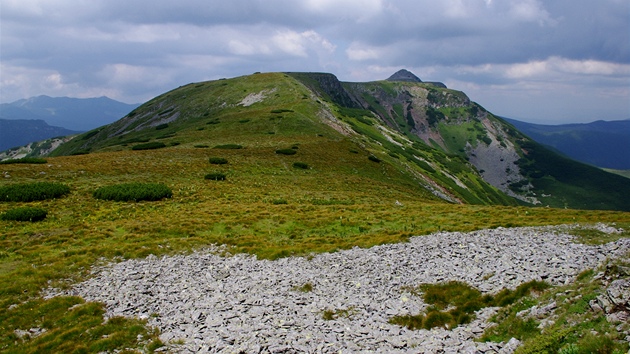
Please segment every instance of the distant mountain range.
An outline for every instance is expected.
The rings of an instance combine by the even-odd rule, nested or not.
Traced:
[[[44,120],[28,120],[20,119],[16,120],[0,119],[0,152],[11,148],[23,146],[29,143],[48,139],[54,137],[73,135],[80,132],[63,128],[48,125]]]
[[[0,104],[0,118],[10,120],[42,120],[51,126],[60,127],[75,131],[86,131],[114,122],[136,108],[140,104],[127,104],[105,97],[81,99],[77,98],[61,97],[38,96],[26,99],[22,99],[11,103]]]
[[[622,170],[630,170],[630,120],[610,121],[596,121],[591,123],[581,124],[546,125],[528,123],[512,119],[503,118],[520,131],[534,140],[576,160],[599,167]]]
[[[136,108],[140,104],[127,104],[105,97],[83,99],[63,97],[54,98],[47,96],[38,96],[27,99],[23,99],[10,103],[0,104],[0,151],[59,136],[71,135],[96,128],[114,122]]]

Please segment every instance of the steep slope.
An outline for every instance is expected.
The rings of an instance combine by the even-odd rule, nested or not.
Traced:
[[[589,178],[566,178],[562,170],[553,169],[557,155],[534,143],[511,126],[468,99],[464,93],[444,88],[432,83],[389,81],[362,83],[342,83],[331,73],[268,73],[186,85],[159,96],[134,110],[119,121],[81,135],[53,151],[52,155],[66,155],[99,152],[126,151],[150,142],[154,147],[165,146],[174,154],[183,153],[192,148],[207,148],[219,145],[242,146],[248,154],[260,160],[250,160],[249,173],[260,174],[264,165],[278,162],[274,150],[292,148],[301,161],[313,167],[310,178],[321,181],[330,179],[353,180],[355,185],[341,188],[370,190],[379,185],[428,200],[440,199],[453,203],[494,204],[512,205],[519,203],[539,204],[560,207],[630,210],[630,202],[602,188],[603,184],[615,186],[618,191],[630,193],[630,185],[621,177],[608,174],[593,174],[589,167],[562,160],[563,167]]]
[[[519,130],[536,141],[544,145],[549,146],[571,158],[589,164],[605,168],[624,170],[630,170],[630,120],[612,121],[599,121],[583,124],[543,125],[503,118]]]
[[[32,142],[35,142],[55,137],[77,134],[78,132],[63,128],[48,125],[44,120],[14,120],[0,119],[0,152],[12,148],[22,146]]]
[[[410,139],[420,139],[424,144],[449,156],[450,162],[456,157],[473,165],[484,180],[508,195],[532,204],[559,207],[630,210],[630,203],[622,196],[630,192],[630,185],[626,179],[562,157],[535,143],[512,126],[473,102],[462,92],[451,90],[429,83],[410,82],[406,79],[402,81],[383,81],[367,83],[342,83],[346,93],[366,111],[362,113],[364,120],[375,119],[390,129],[400,133]],[[445,168],[454,168],[454,164],[442,163]]]
[[[78,131],[86,131],[112,122],[120,118],[138,106],[138,104],[128,104],[116,101],[105,97],[81,99],[78,98],[39,96],[0,105],[0,118],[12,120],[20,119],[39,120],[43,120],[49,125],[61,127],[71,130]]]

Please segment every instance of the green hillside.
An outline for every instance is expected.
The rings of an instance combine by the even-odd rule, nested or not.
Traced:
[[[454,203],[517,205],[538,205],[587,209],[630,210],[630,201],[620,196],[630,193],[630,185],[626,180],[558,156],[520,133],[515,128],[470,100],[464,93],[429,83],[381,81],[366,83],[341,83],[330,73],[267,73],[186,85],[153,99],[113,124],[85,133],[53,151],[52,156],[118,151],[145,148],[139,143],[178,149],[212,147],[225,144],[238,144],[250,150],[278,149],[301,146],[300,155],[313,154],[310,161],[301,161],[314,166],[326,166],[331,172],[372,178],[401,185],[411,186],[412,193],[427,194]],[[348,165],[347,161],[363,161],[371,156],[384,164],[362,164],[360,171]],[[561,161],[566,174],[557,169],[556,160]],[[526,153],[535,146],[536,160]],[[386,177],[379,170],[390,167],[391,171]],[[313,171],[315,178],[320,178],[321,170]],[[347,146],[341,151],[337,145],[342,142]],[[610,193],[609,186],[614,186],[616,193]]]

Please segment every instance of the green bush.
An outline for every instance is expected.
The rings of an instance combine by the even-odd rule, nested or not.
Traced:
[[[0,161],[0,164],[43,164],[47,163],[47,160],[42,158],[26,157],[22,158],[16,159],[10,159],[2,161]]]
[[[297,153],[297,151],[293,149],[281,149],[274,151],[277,153],[275,154],[289,155],[293,155]]]
[[[132,147],[132,150],[144,150],[157,149],[166,147],[165,143],[159,142],[148,142],[150,143],[140,144],[136,145]]]
[[[221,181],[226,180],[226,175],[222,173],[210,173],[206,175],[205,176],[204,178],[208,180],[212,180]]]
[[[0,187],[0,201],[17,202],[27,202],[44,200],[57,198],[65,195],[70,192],[70,188],[67,186],[62,184],[49,182],[37,182],[35,183],[29,183],[17,184]]]
[[[165,129],[169,127],[169,124],[165,123],[164,124],[160,124],[155,127],[156,130],[160,130]]]
[[[307,169],[309,168],[309,165],[305,163],[301,162],[296,162],[292,164],[294,168]]]
[[[214,146],[214,149],[240,149],[244,148],[240,145],[238,144],[223,144],[225,145],[220,145]]]
[[[228,160],[224,158],[216,157],[210,157],[209,160],[210,163],[213,164],[227,164],[228,162]]]
[[[28,207],[20,207],[18,208],[11,209],[0,215],[0,220],[13,221],[29,221],[31,222],[40,221],[46,218],[47,214],[46,210],[40,208]]]
[[[117,201],[155,201],[172,197],[172,192],[170,188],[163,184],[151,183],[126,183],[124,184],[112,185],[99,188],[93,192],[93,197],[97,199]]]
[[[371,161],[378,163],[382,162],[381,161],[379,158],[373,155],[371,155],[367,158]]]

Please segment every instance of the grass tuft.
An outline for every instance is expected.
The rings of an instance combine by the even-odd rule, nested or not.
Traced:
[[[209,180],[222,181],[226,180],[226,175],[222,173],[209,173],[204,176],[204,179]]]
[[[482,308],[492,306],[506,306],[528,295],[533,291],[543,291],[551,286],[545,282],[533,281],[522,284],[514,291],[504,289],[495,296],[482,295],[480,291],[463,282],[451,281],[446,283],[430,284],[422,284],[416,288],[409,288],[405,289],[416,295],[423,294],[423,298],[426,303],[432,305],[425,314],[397,316],[390,319],[390,323],[407,327],[411,329],[429,329],[437,327],[443,327],[449,329],[455,328],[459,325],[468,323],[474,319],[474,313]]]

